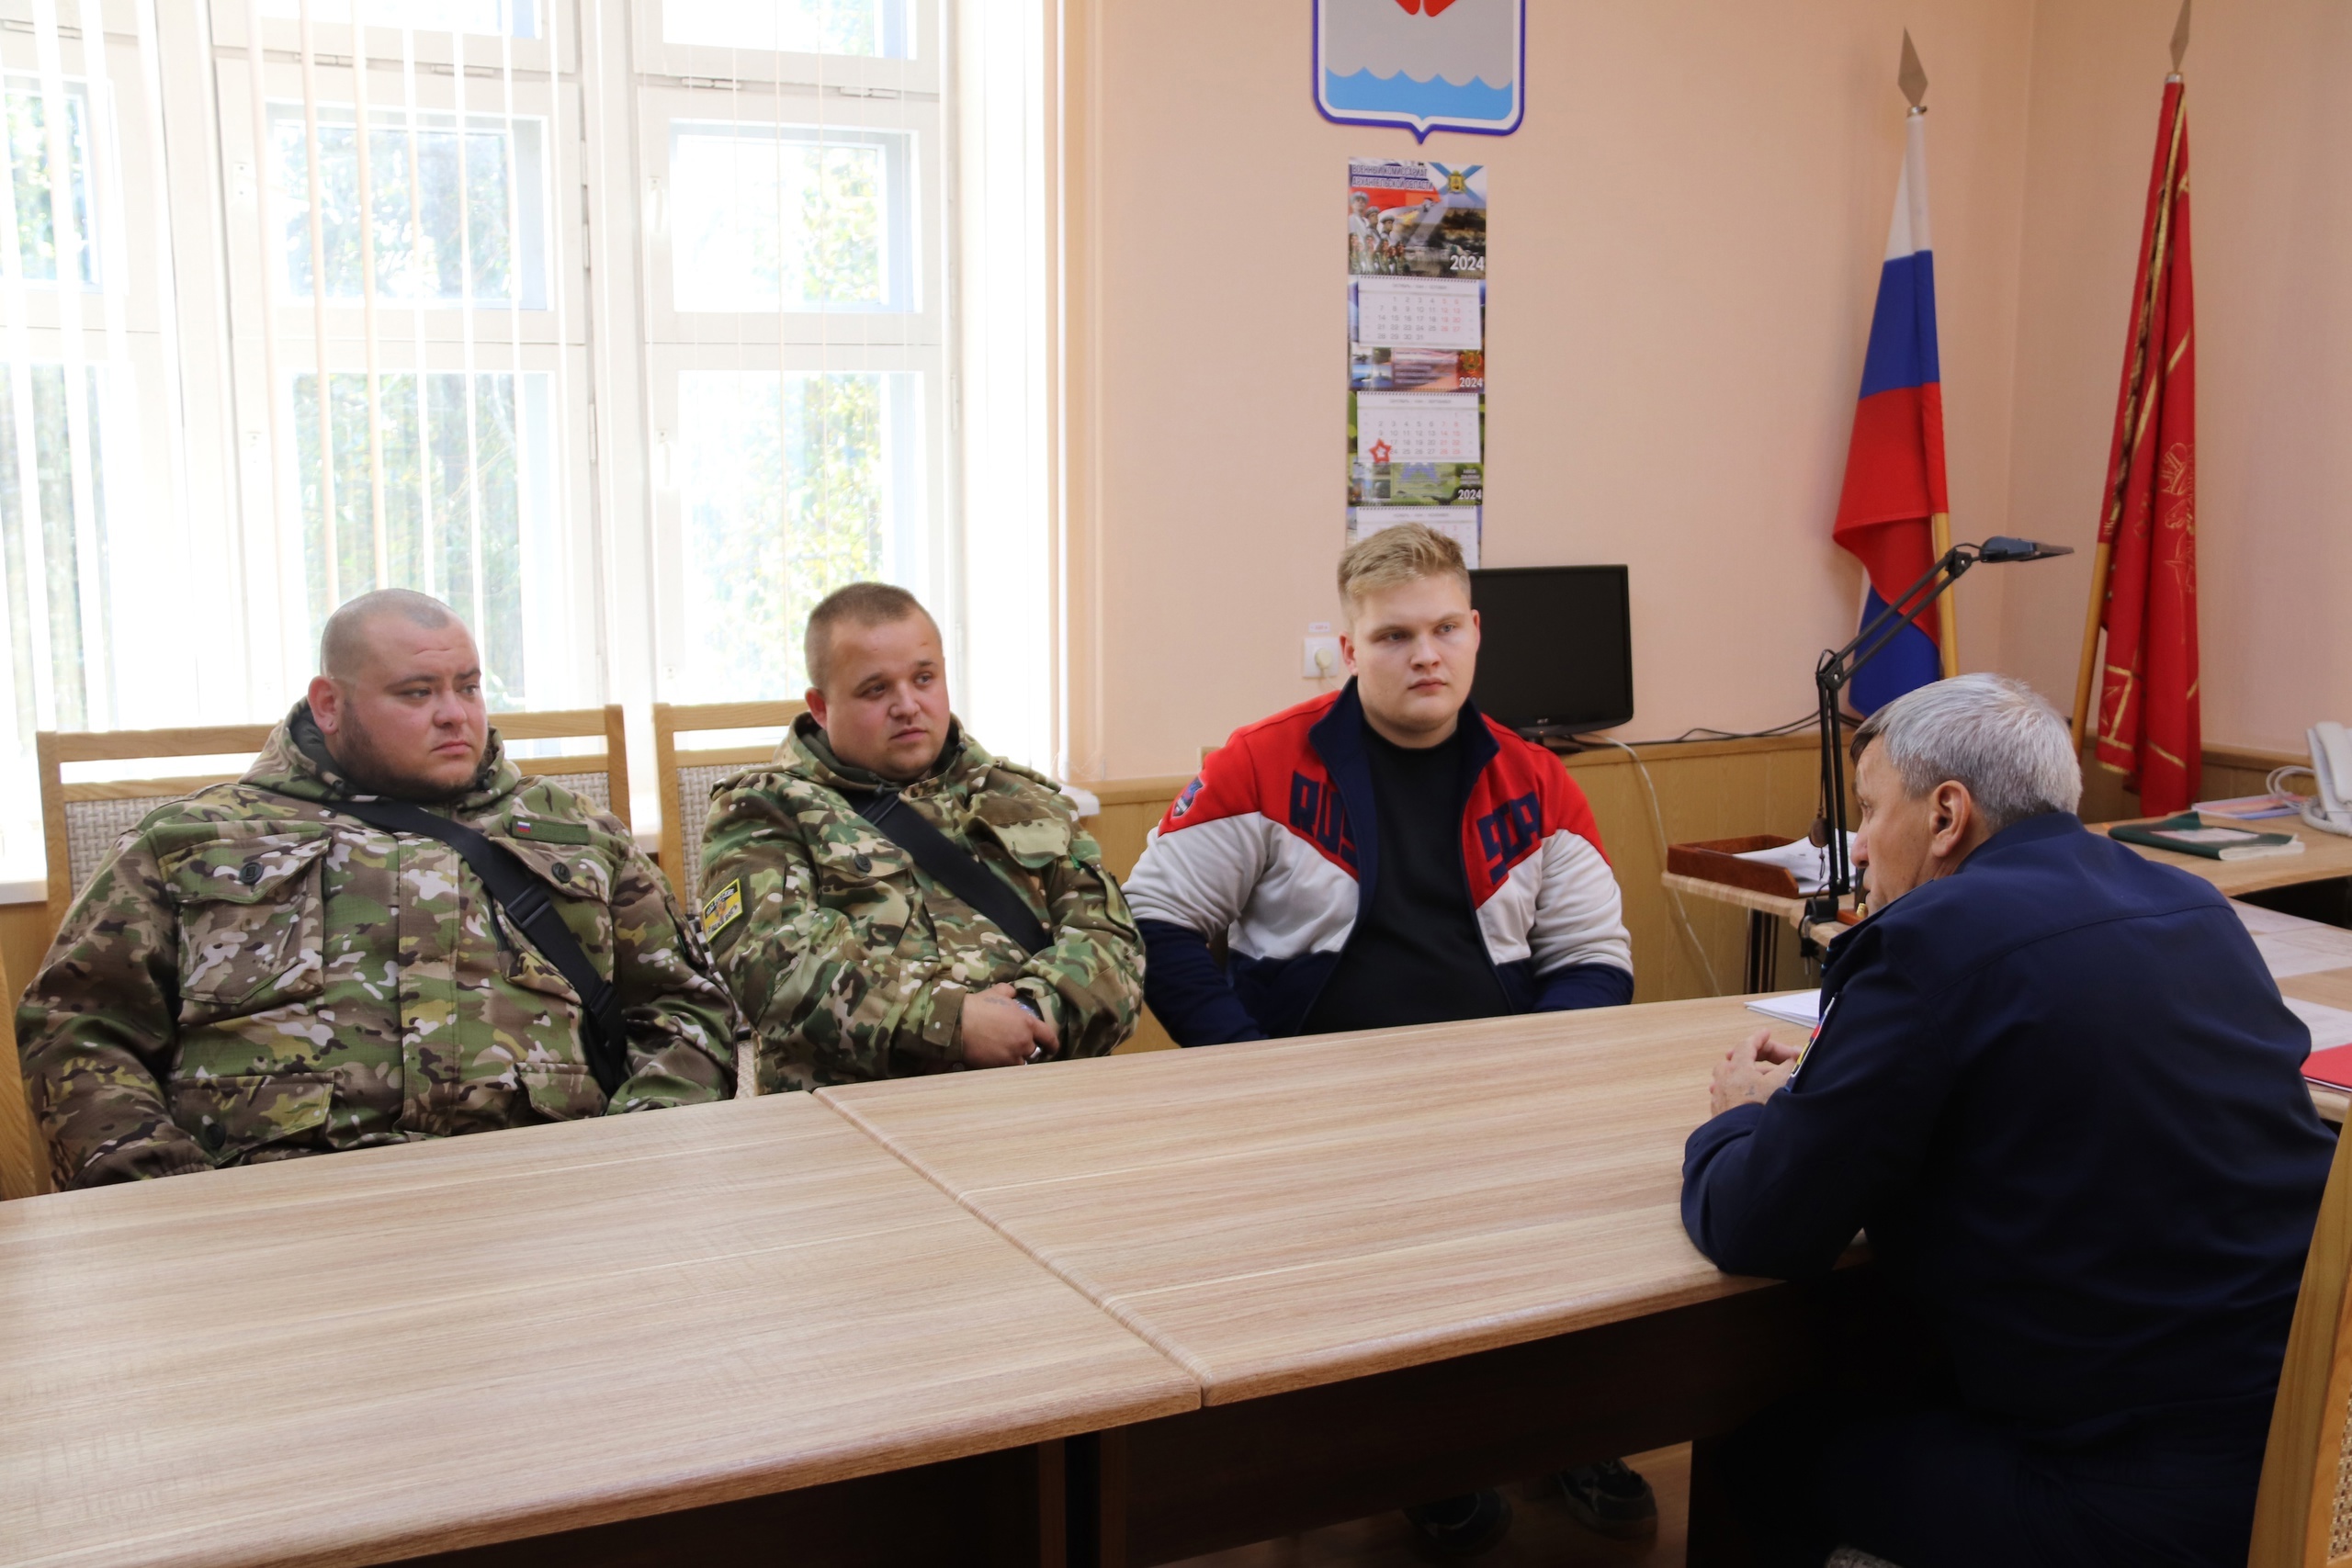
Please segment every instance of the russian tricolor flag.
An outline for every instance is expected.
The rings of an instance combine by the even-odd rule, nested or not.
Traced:
[[[1948,513],[1943,429],[1924,140],[1924,113],[1913,112],[1907,120],[1905,154],[1879,287],[1834,538],[1864,564],[1870,581],[1860,618],[1866,624],[1928,571],[1934,558],[1934,519]],[[1863,715],[1941,675],[1939,605],[1928,608],[1857,673],[1849,688],[1854,706]]]

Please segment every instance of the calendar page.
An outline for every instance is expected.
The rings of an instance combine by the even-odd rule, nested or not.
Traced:
[[[1479,508],[1395,506],[1351,508],[1348,533],[1349,543],[1406,522],[1418,523],[1453,539],[1464,552],[1465,565],[1473,571],[1480,569]]]
[[[1372,467],[1430,464],[1474,464],[1481,462],[1480,397],[1476,394],[1363,393],[1357,397],[1357,461]]]
[[[1482,283],[1442,279],[1363,277],[1355,281],[1357,310],[1353,342],[1363,347],[1453,350],[1478,350],[1483,346]]]

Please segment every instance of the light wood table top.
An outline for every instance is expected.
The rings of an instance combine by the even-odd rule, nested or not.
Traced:
[[[1660,884],[1669,891],[1759,912],[1804,930],[1809,900],[1806,897],[1776,895],[1676,873],[1661,873]],[[1842,907],[1850,910],[1855,905],[1850,893],[1842,900]]]
[[[1761,1282],[1724,1276],[1690,1244],[1679,1221],[1681,1150],[1687,1134],[1706,1117],[1709,1068],[1724,1050],[1766,1021],[1734,998],[1078,1061],[1040,1073],[1000,1072],[821,1090],[825,1098],[1197,1376],[1214,1405],[1532,1340],[1738,1292]]]
[[[825,1107],[799,1094],[336,1156],[0,1204],[0,1564],[359,1564],[670,1511],[1004,1449],[1197,1408],[1193,1382]]]
[[[2303,853],[2225,862],[2137,844],[2128,845],[2144,858],[2180,869],[2211,883],[2227,897],[2339,877],[2352,876],[2352,837],[2322,832],[2291,817],[2226,824],[2262,832],[2291,833],[2305,841]],[[2121,823],[2094,824],[2091,830],[2102,832]]]

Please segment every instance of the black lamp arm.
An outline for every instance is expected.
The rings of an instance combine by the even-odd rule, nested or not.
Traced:
[[[1830,874],[1826,889],[1808,905],[1808,917],[1816,920],[1836,920],[1842,899],[1854,887],[1845,839],[1845,768],[1840,694],[1860,668],[1883,650],[1900,631],[1975,565],[2050,558],[2073,553],[2071,547],[1996,535],[1979,544],[1963,543],[1952,547],[1899,597],[1870,620],[1844,648],[1822,655],[1815,671],[1821,747],[1822,812],[1815,830],[1829,852]]]
[[[1903,593],[1870,620],[1845,647],[1822,656],[1815,673],[1821,753],[1822,813],[1815,825],[1829,856],[1828,886],[1808,908],[1810,918],[1832,921],[1853,885],[1845,831],[1845,765],[1840,694],[1856,672],[1899,635],[1901,628],[1938,600],[1983,557],[1977,545],[1962,544],[1953,546]]]

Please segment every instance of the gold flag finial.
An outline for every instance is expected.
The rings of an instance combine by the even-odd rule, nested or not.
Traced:
[[[2176,75],[2179,73],[2189,40],[2191,0],[2183,1],[2170,45],[2173,72]]]
[[[1898,84],[1915,111],[1921,109],[1928,81],[1906,28],[1904,33],[1901,63],[1898,77]]]

